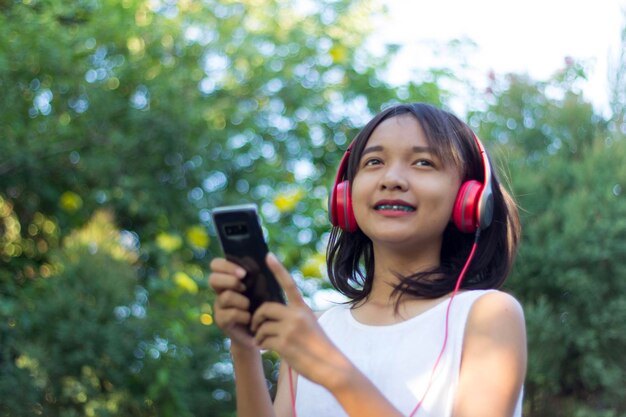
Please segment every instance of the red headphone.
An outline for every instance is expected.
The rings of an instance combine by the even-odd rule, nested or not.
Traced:
[[[474,180],[469,180],[463,183],[458,191],[453,210],[452,219],[457,228],[464,233],[471,233],[487,228],[491,223],[493,215],[493,208],[492,177],[489,159],[481,142],[476,135],[472,132],[480,153],[484,172],[484,183]],[[354,232],[359,228],[353,211],[349,181],[345,177],[353,142],[348,148],[342,158],[329,201],[329,215],[331,224],[349,232]]]

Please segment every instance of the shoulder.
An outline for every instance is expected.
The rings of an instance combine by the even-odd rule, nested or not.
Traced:
[[[508,293],[496,290],[487,292],[476,299],[471,308],[468,320],[468,325],[477,325],[490,327],[491,322],[495,324],[503,322],[524,324],[524,316],[523,309],[518,300]]]

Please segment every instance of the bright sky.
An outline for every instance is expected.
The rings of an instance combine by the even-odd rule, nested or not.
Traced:
[[[468,50],[467,61],[469,77],[479,85],[486,83],[486,75],[491,68],[498,74],[510,72],[527,73],[537,80],[546,79],[564,65],[564,58],[568,56],[588,62],[589,81],[581,86],[586,96],[603,112],[608,112],[608,96],[607,69],[610,62],[616,62],[619,53],[621,28],[626,24],[626,0],[386,0],[392,18],[390,22],[380,21],[377,38],[402,43],[405,47],[405,53],[394,66],[393,77],[401,82],[410,76],[409,68],[426,68],[460,61],[458,57],[436,56],[433,52],[432,42],[443,42],[457,38],[469,38],[477,44],[477,48]]]

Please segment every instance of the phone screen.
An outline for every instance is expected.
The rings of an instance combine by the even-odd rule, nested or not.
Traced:
[[[212,210],[212,217],[226,259],[241,266],[248,272],[243,282],[247,289],[242,293],[250,299],[250,310],[252,314],[263,302],[270,301],[285,303],[282,289],[267,266],[265,260],[268,250],[263,234],[256,206],[251,204],[244,205],[220,207]]]

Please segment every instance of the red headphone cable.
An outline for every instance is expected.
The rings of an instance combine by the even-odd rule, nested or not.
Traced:
[[[290,390],[291,404],[293,417],[297,417],[295,401],[295,397],[294,386],[293,382],[292,369],[290,365],[288,365],[288,369],[289,383]]]
[[[444,353],[447,343],[449,331],[449,315],[453,299],[459,291],[461,283],[474,256],[477,247],[480,234],[480,229],[477,229],[473,245],[469,255],[463,268],[459,275],[453,292],[448,303],[445,320],[445,330],[444,341],[440,352],[431,373],[427,387],[422,397],[416,406],[410,414],[409,417],[413,417],[417,412],[421,406],[431,386],[436,369]]]

